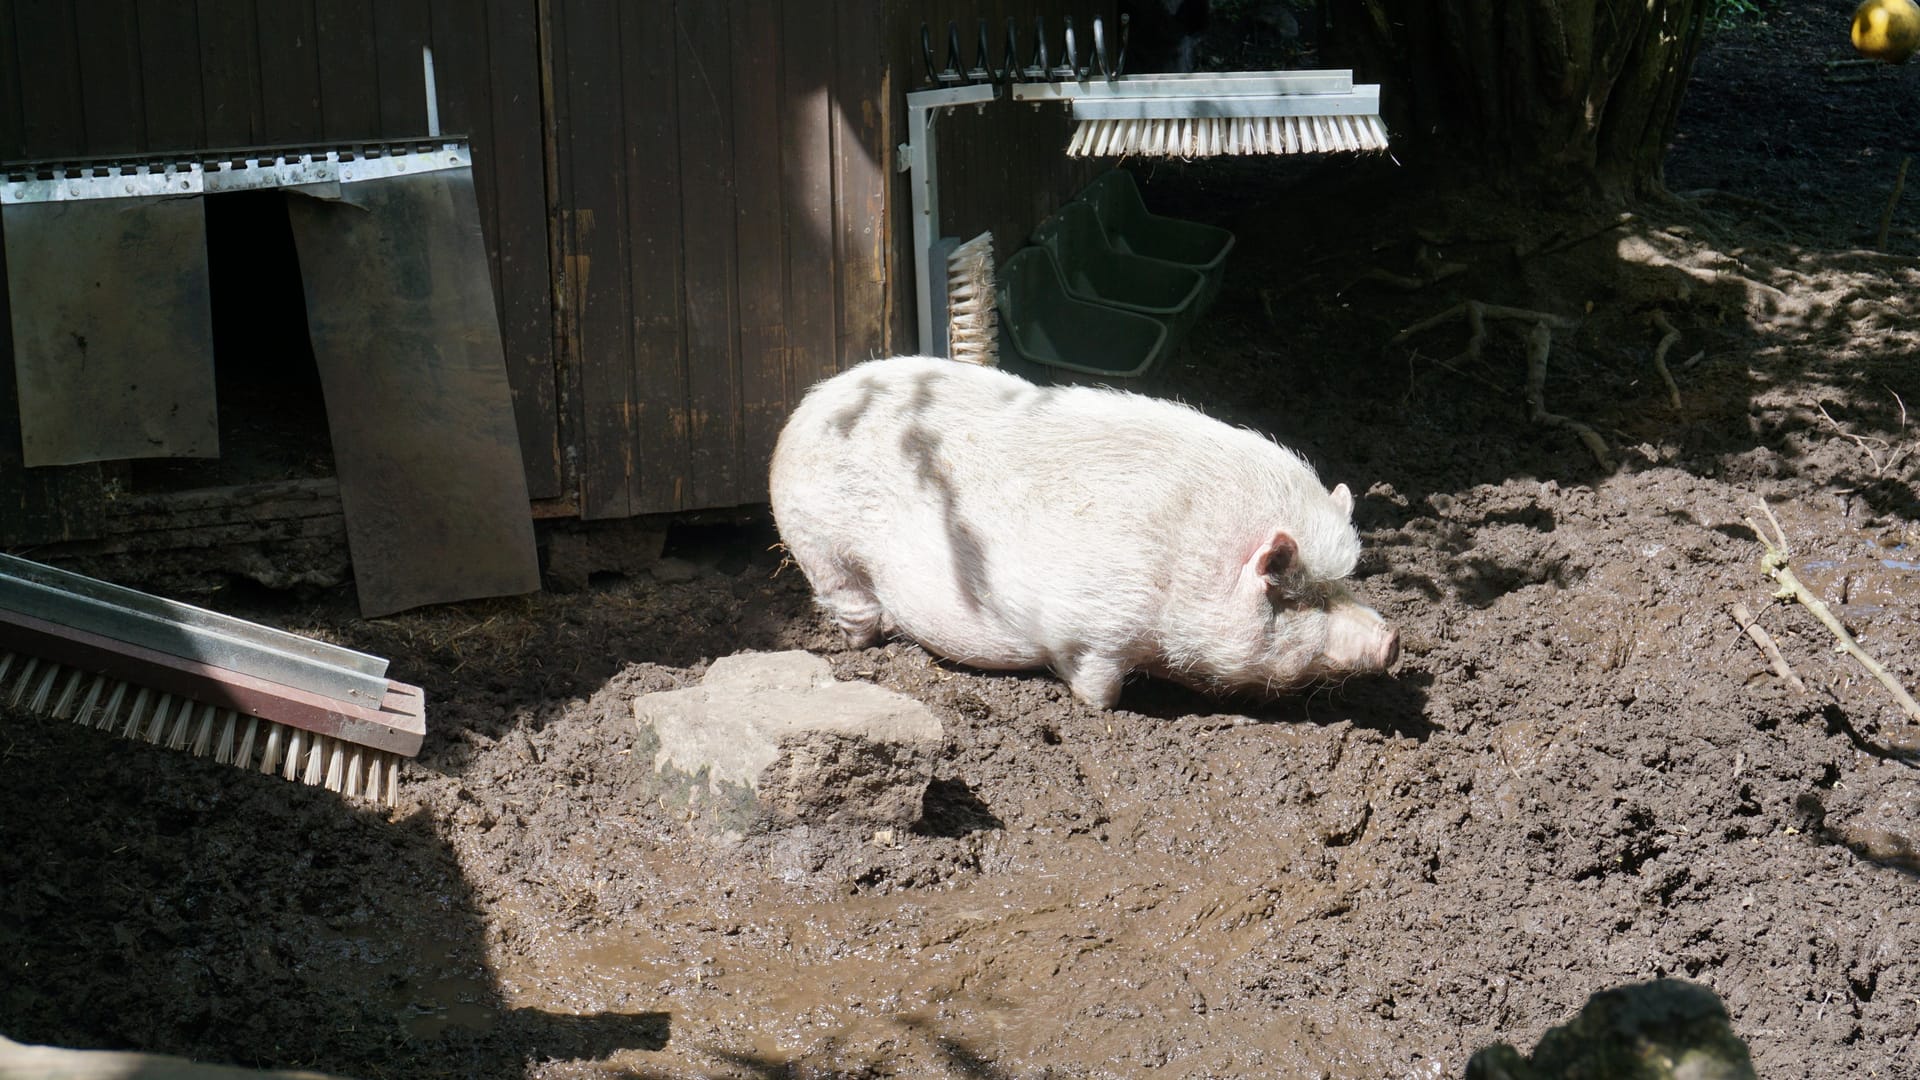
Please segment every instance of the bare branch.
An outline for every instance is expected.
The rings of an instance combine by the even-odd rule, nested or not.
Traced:
[[[1761,571],[1780,585],[1775,595],[1783,599],[1795,599],[1825,625],[1836,638],[1838,650],[1851,656],[1890,691],[1896,702],[1913,722],[1920,723],[1920,705],[1879,662],[1869,655],[1823,601],[1798,579],[1788,564],[1791,558],[1782,529],[1767,504],[1763,500],[1759,505],[1773,527],[1774,534],[1772,539],[1749,517],[1744,520],[1765,548],[1761,563]]]
[[[1808,688],[1792,669],[1769,634],[1757,625],[1755,617],[1743,602],[1735,601],[1729,609],[1736,623],[1753,640],[1770,662],[1776,674],[1797,693],[1805,694]]]

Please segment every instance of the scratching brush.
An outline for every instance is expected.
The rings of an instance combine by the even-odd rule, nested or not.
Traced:
[[[1354,86],[1350,71],[1299,71],[1137,76],[1014,85],[1014,100],[1066,102],[1078,123],[1065,152],[1074,157],[1140,155],[1191,158],[1228,155],[1263,155],[1386,150],[1387,132],[1379,117],[1379,86]]]
[[[424,698],[419,688],[387,680],[386,660],[20,559],[0,554],[0,704],[271,774],[391,807],[396,801],[399,760],[417,754],[424,736]]]
[[[1138,155],[1190,158],[1229,155],[1263,155],[1386,150],[1387,136],[1378,117],[1329,116],[1285,117],[1200,117],[1085,120],[1077,127],[1066,153],[1075,157]]]
[[[992,233],[986,232],[955,247],[948,258],[948,343],[950,359],[991,367],[998,365],[997,344],[998,325]]]

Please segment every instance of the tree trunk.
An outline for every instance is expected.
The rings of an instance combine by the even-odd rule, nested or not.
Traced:
[[[1712,0],[1326,0],[1332,43],[1356,69],[1356,77],[1383,84],[1383,108],[1401,160],[1417,166],[1441,163],[1469,169],[1514,196],[1618,202],[1662,188],[1661,165]]]

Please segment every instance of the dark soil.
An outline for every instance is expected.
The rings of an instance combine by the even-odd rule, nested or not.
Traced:
[[[1845,68],[1848,2],[1809,0],[1716,36],[1698,68],[1667,177],[1680,198],[1613,215],[1520,216],[1485,198],[1408,192],[1391,161],[1194,165],[1143,171],[1152,201],[1234,227],[1240,239],[1227,290],[1163,389],[1277,436],[1359,494],[1360,590],[1403,629],[1404,657],[1393,675],[1251,708],[1141,681],[1111,713],[1080,706],[1050,677],[972,673],[902,643],[854,653],[829,631],[765,525],[681,531],[672,573],[595,580],[588,589],[358,620],[347,594],[235,604],[244,613],[391,657],[396,677],[425,685],[431,732],[394,813],[355,809],[320,791],[22,715],[0,730],[0,1030],[17,1040],[386,1077],[1136,1076],[1445,1077],[1495,1040],[1528,1047],[1598,990],[1668,976],[1717,992],[1763,1076],[1920,1077],[1920,729],[1805,609],[1772,600],[1748,520],[1763,499],[1783,524],[1799,571],[1905,687],[1920,686],[1920,443],[1914,198],[1897,206],[1883,251],[1871,247],[1900,160],[1915,147],[1916,72]],[[689,684],[718,655],[801,647],[932,706],[949,735],[921,828],[891,835],[813,826],[716,843],[656,804],[630,716],[635,695]],[[1544,404],[1597,432],[1610,466],[1566,428],[1528,422],[1524,323],[1495,320],[1477,358],[1458,319],[1394,340],[1396,333],[1467,298],[1551,312],[1578,323],[1552,334]],[[1788,687],[1728,614],[1734,600],[1751,606],[1807,689]],[[1673,322],[1677,408],[1653,367],[1657,311]],[[1398,288],[1367,272],[1418,275],[1448,262],[1468,269],[1426,289]]]

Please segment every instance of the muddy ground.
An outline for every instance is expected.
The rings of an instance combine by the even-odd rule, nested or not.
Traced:
[[[244,613],[385,655],[429,694],[431,733],[393,813],[351,808],[325,793],[27,716],[0,725],[0,1028],[17,1041],[153,1050],[224,1062],[383,1077],[1138,1076],[1445,1077],[1494,1040],[1528,1046],[1600,989],[1669,976],[1720,995],[1763,1076],[1920,1077],[1920,726],[1800,607],[1773,602],[1746,519],[1764,499],[1784,526],[1799,571],[1903,685],[1920,687],[1920,415],[1915,196],[1898,206],[1883,252],[1870,249],[1920,101],[1920,71],[1843,68],[1847,3],[1818,0],[1717,36],[1701,62],[1668,173],[1681,198],[1611,215],[1513,216],[1487,200],[1409,192],[1392,162],[1210,164],[1145,171],[1150,198],[1240,233],[1227,291],[1162,388],[1276,435],[1359,493],[1360,590],[1403,629],[1404,657],[1395,674],[1253,707],[1142,681],[1109,713],[1078,705],[1049,677],[975,674],[900,644],[853,653],[826,629],[764,522],[677,530],[662,573],[597,577],[588,588],[361,621],[346,594],[224,597]],[[630,712],[635,694],[690,684],[721,654],[798,646],[931,705],[949,733],[921,828],[889,837],[815,826],[715,844],[652,802]],[[1528,422],[1522,324],[1495,322],[1477,359],[1458,321],[1392,341],[1397,332],[1468,298],[1556,313],[1544,401],[1603,440],[1606,466],[1571,430]],[[1734,600],[1755,610],[1806,690],[1787,686],[1728,615]],[[1653,367],[1656,311],[1672,321],[1677,408]],[[1436,285],[1405,290],[1367,273],[1421,274],[1445,262],[1468,268]]]

